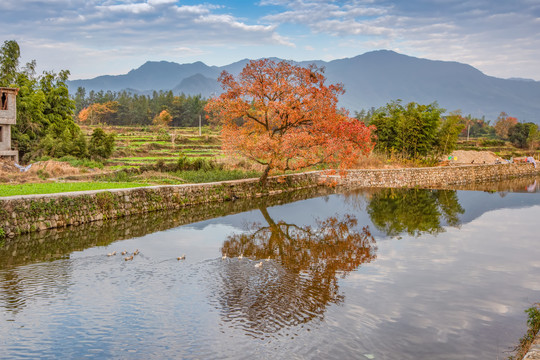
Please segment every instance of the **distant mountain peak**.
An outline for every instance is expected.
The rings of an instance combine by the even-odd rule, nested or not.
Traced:
[[[427,104],[437,101],[439,105],[449,111],[461,109],[464,114],[495,119],[502,110],[520,120],[540,122],[540,83],[529,79],[501,79],[488,76],[472,66],[458,62],[433,60],[405,55],[392,50],[383,49],[369,52],[351,58],[339,59],[327,62],[320,60],[293,62],[305,66],[314,63],[325,68],[326,84],[343,83],[346,91],[340,98],[340,105],[352,111],[380,107],[393,100],[402,99],[404,103],[412,101]],[[93,79],[68,81],[68,85],[73,94],[79,85],[89,90],[104,90],[119,91],[130,88],[134,92],[147,93],[153,90],[172,90],[177,94],[182,92],[188,95],[200,95],[207,97],[223,91],[216,81],[223,69],[234,75],[238,74],[250,60],[244,59],[225,66],[208,66],[200,61],[188,64],[180,64],[168,61],[149,61],[123,75],[109,76],[100,76]],[[276,62],[282,59],[270,58]]]
[[[527,78],[513,77],[512,78],[508,78],[508,80],[518,81],[529,82],[536,82],[536,80]]]

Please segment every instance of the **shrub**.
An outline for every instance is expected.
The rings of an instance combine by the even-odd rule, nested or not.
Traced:
[[[92,134],[90,141],[88,150],[89,154],[92,158],[104,159],[109,158],[114,150],[115,144],[115,134],[113,133],[107,135],[102,128],[95,128]]]
[[[59,161],[66,162],[75,167],[97,168],[102,169],[103,167],[103,163],[97,161],[93,161],[88,159],[80,159],[67,155],[57,160]]]
[[[50,174],[43,169],[39,169],[37,172],[37,175],[40,179],[45,180],[49,178],[50,178]]]
[[[159,128],[157,136],[157,140],[160,141],[170,141],[171,139],[171,137],[167,129],[162,127],[163,128]]]

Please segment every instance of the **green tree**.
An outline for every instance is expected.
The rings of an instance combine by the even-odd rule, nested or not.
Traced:
[[[534,150],[532,149],[538,148],[540,141],[540,133],[538,125],[534,124],[529,130],[529,135],[527,140],[530,150]]]
[[[85,89],[80,87],[74,96],[76,117],[81,121],[87,121],[98,115],[100,123],[115,125],[151,125],[156,117],[163,111],[167,111],[172,117],[172,121],[168,122],[170,126],[198,126],[199,120],[199,115],[202,115],[203,124],[207,123],[204,110],[207,100],[198,95],[192,96],[181,95],[175,96],[172,91],[154,91],[152,96],[133,94],[127,91],[115,92],[91,91],[87,93]],[[113,111],[100,114],[101,110],[106,110],[108,108]]]
[[[480,118],[473,118],[470,114],[465,117],[462,117],[462,121],[463,129],[460,135],[463,137],[486,137],[494,139],[496,136],[495,128],[490,125],[490,121],[485,119],[484,117]]]
[[[78,87],[76,93],[74,97],[75,105],[75,112],[77,115],[78,113],[89,105],[86,102],[86,92],[85,88],[81,87]]]
[[[457,142],[459,135],[465,126],[462,123],[462,117],[459,111],[455,111],[457,112],[452,112],[447,116],[441,119],[438,130],[435,145],[436,155],[448,154],[455,150],[457,146]]]
[[[18,150],[24,162],[41,155],[59,156],[70,155],[81,157],[86,156],[86,144],[80,128],[73,122],[74,101],[70,98],[66,82],[70,72],[64,69],[57,74],[53,72],[45,72],[40,76],[36,76],[35,72],[36,62],[31,60],[22,70],[18,68],[20,53],[18,44],[14,41],[6,41],[0,51],[0,80],[4,86],[15,86],[19,88],[17,99],[17,123],[12,129],[13,144]]]
[[[519,148],[526,148],[529,143],[529,141],[536,137],[535,136],[538,130],[538,126],[531,122],[526,123],[518,123],[511,127],[508,131],[508,137],[511,142],[515,146]]]
[[[375,132],[377,139],[376,149],[388,153],[399,153],[409,158],[416,158],[420,156],[424,156],[431,152],[441,140],[439,137],[439,131],[441,124],[441,115],[445,110],[438,107],[437,102],[427,105],[423,105],[412,102],[404,106],[401,103],[401,99],[387,104],[386,106],[378,109],[371,117],[370,125],[374,125],[377,129]],[[444,132],[449,140],[448,134],[453,134],[450,128],[446,127]],[[451,123],[447,123],[448,127]]]
[[[368,110],[362,109],[360,112],[356,111],[355,112],[355,118],[364,123],[364,124],[368,124],[370,121],[373,114],[375,113],[376,109],[373,107],[372,107]]]
[[[38,148],[33,149],[33,156],[46,155],[56,158],[60,158],[69,155],[81,158],[88,157],[87,144],[85,138],[78,126],[64,126],[61,124],[52,123],[47,129],[45,136],[40,140]]]
[[[103,159],[109,158],[112,154],[114,150],[115,144],[115,133],[106,134],[104,130],[100,128],[95,128],[91,136],[89,143],[89,154],[92,158]]]
[[[20,50],[19,46],[17,42],[13,40],[6,40],[0,49],[0,86],[7,87],[14,84],[17,74],[18,65],[19,65]]]

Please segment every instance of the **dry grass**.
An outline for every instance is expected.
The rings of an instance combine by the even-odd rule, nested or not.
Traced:
[[[75,167],[66,162],[60,161],[50,160],[33,163],[29,170],[22,172],[16,167],[14,166],[13,162],[0,160],[0,183],[22,184],[23,183],[39,183],[57,178],[72,176],[75,177],[87,175],[88,169]],[[103,173],[103,170],[92,169],[93,174],[98,174]]]

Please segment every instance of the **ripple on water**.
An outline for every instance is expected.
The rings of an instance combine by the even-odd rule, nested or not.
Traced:
[[[514,210],[500,213],[494,211],[463,225],[465,231],[450,229],[434,240],[432,236],[405,237],[402,241],[386,239],[384,246],[379,246],[378,258],[369,264],[370,270],[357,277],[351,271],[344,282],[340,277],[344,273],[338,269],[330,276],[319,268],[334,261],[333,253],[310,266],[295,266],[294,262],[264,261],[260,267],[255,266],[261,260],[230,258],[222,260],[219,248],[223,239],[219,239],[213,248],[207,243],[198,245],[198,256],[192,256],[186,240],[182,244],[149,242],[131,239],[130,250],[135,240],[142,253],[127,262],[120,256],[105,256],[111,249],[93,248],[71,254],[69,258],[38,264],[17,266],[0,270],[0,357],[19,358],[119,358],[140,359],[157,358],[264,359],[337,358],[400,358],[494,358],[499,352],[489,340],[500,340],[505,344],[521,335],[519,327],[525,323],[523,297],[538,298],[538,286],[528,288],[522,285],[523,274],[534,280],[538,272],[537,234],[534,225],[540,209],[536,206],[514,214]],[[500,225],[495,233],[488,232],[492,224],[499,224],[502,217],[510,224],[518,224],[522,235],[507,242],[512,232]],[[433,258],[440,259],[441,255],[455,257],[455,262],[425,261]],[[176,260],[180,250],[188,255],[185,261]],[[508,266],[505,256],[521,260]],[[126,244],[118,242],[111,246],[118,250]],[[330,198],[321,209],[331,205],[335,198]],[[500,231],[507,231],[507,237],[501,239]],[[168,238],[178,238],[172,229]],[[500,327],[512,335],[501,334]],[[497,265],[497,272],[488,269]]]
[[[215,288],[210,304],[218,310],[221,316],[220,326],[239,330],[249,337],[264,340],[270,340],[290,336],[289,332],[296,327],[308,323],[314,319],[321,319],[327,303],[319,297],[314,295],[313,284],[313,279],[309,277],[302,277],[283,268],[276,261],[264,262],[260,268],[253,266],[259,262],[247,259],[239,260],[234,258],[216,263],[217,269],[208,274],[205,281]]]

